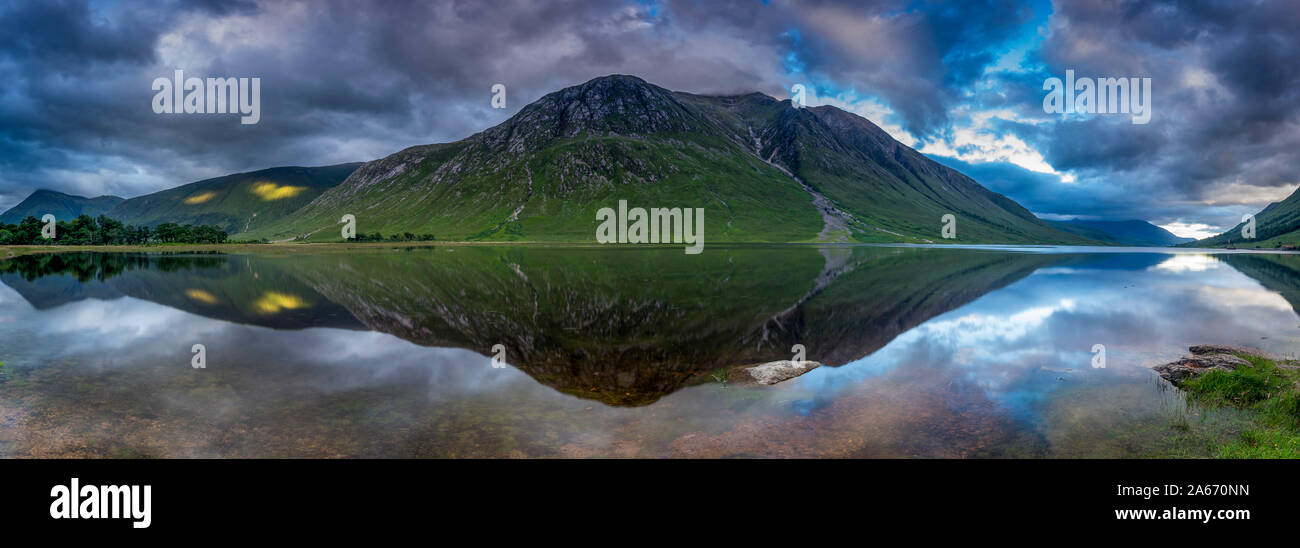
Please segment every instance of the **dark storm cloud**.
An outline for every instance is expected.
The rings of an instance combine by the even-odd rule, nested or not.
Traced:
[[[65,0],[0,7],[0,77],[9,84],[0,98],[1,204],[13,204],[35,188],[46,187],[77,193],[135,195],[209,176],[286,164],[310,165],[374,159],[409,145],[458,139],[495,124],[542,94],[604,74],[631,73],[668,88],[703,93],[738,93],[758,90],[781,97],[795,81],[816,80],[816,85],[860,89],[886,100],[912,132],[943,126],[948,106],[991,57],[968,48],[1013,30],[1021,11],[1008,6],[918,9],[910,2],[749,1],[716,2],[670,1],[658,3],[603,0],[389,3],[368,6],[353,2],[172,2],[151,7]],[[249,127],[228,116],[158,115],[150,111],[151,81],[179,68],[196,77],[261,77],[262,121]],[[491,85],[505,83],[510,103],[505,111],[489,109]],[[807,74],[791,76],[785,65],[791,58],[807,64]]]
[[[1242,213],[1258,211],[1270,198],[1283,198],[1300,183],[1300,155],[1293,153],[1300,144],[1300,68],[1294,60],[1300,55],[1300,13],[1291,2],[1221,2],[1072,1],[1055,3],[1050,33],[1035,53],[1048,75],[1060,76],[1069,68],[1081,76],[1152,77],[1154,90],[1152,123],[1145,126],[1128,124],[1116,118],[1061,121],[1017,133],[1041,151],[1054,168],[1082,173],[1081,180],[1104,194],[1119,186],[1129,191],[1127,216],[1167,222],[1176,217],[1202,216],[1201,221],[1222,226],[1238,223]],[[1041,102],[1041,94],[1025,103],[1028,110]],[[1091,205],[1075,213],[1090,214]],[[1207,204],[1218,206],[1198,213]]]
[[[87,4],[65,0],[54,0],[50,2],[14,3],[0,14],[0,27],[6,31],[0,34],[0,51],[29,63],[53,64],[53,68],[69,68],[91,64],[119,62],[142,63],[153,59],[153,44],[162,20],[152,13],[140,12],[135,18],[121,21],[96,21]]]
[[[186,1],[150,5],[58,0],[0,5],[0,160],[0,206],[12,205],[37,187],[85,194],[136,195],[207,177],[280,165],[314,165],[375,159],[410,145],[459,139],[494,125],[545,93],[611,73],[635,74],[669,89],[718,94],[758,91],[784,97],[793,83],[811,83],[819,93],[852,92],[885,106],[895,119],[877,120],[926,142],[950,140],[965,117],[992,109],[1019,112],[1026,120],[992,119],[989,130],[1021,138],[1057,170],[1078,177],[1071,185],[1000,162],[964,164],[975,178],[1040,212],[1169,221],[1208,212],[1222,225],[1297,182],[1298,39],[1300,11],[1281,1],[1247,6],[1221,2],[961,2],[789,0],[664,0],[450,1],[364,4],[353,1]],[[1084,75],[1151,76],[1156,90],[1153,122],[1137,127],[1120,118],[1052,119],[1041,110],[1043,77],[1061,75],[1069,67]],[[242,126],[233,115],[157,115],[150,110],[151,82],[179,68],[189,76],[261,77],[261,122]],[[1025,48],[1027,70],[989,71],[1012,46]],[[490,109],[490,88],[498,82],[508,86],[508,109]]]
[[[949,122],[948,110],[962,99],[968,87],[982,76],[987,66],[995,61],[997,51],[1003,44],[1019,35],[1024,24],[1036,15],[1035,7],[1011,1],[992,0],[984,2],[941,3],[884,1],[862,3],[816,1],[798,2],[787,19],[800,25],[805,45],[795,51],[804,55],[809,75],[828,79],[841,87],[854,87],[882,98],[902,119],[904,129],[916,135],[925,135],[943,128]]]
[[[1229,206],[1204,205],[1192,200],[1135,200],[1135,189],[1142,188],[1138,181],[1112,180],[1111,184],[1091,184],[1085,180],[1073,183],[1061,183],[1056,175],[1034,172],[1008,163],[973,163],[942,157],[932,157],[937,161],[968,175],[989,189],[1008,196],[1014,196],[1017,202],[1036,214],[1052,219],[1081,218],[1100,220],[1146,220],[1159,224],[1168,224],[1180,221],[1190,224],[1197,219],[1187,217],[1187,211],[1192,210],[1201,215],[1225,217],[1231,216],[1237,210]]]
[[[705,91],[753,89],[774,79],[775,60],[764,64],[754,59],[779,55],[735,36],[718,35],[702,40],[667,25],[655,25],[643,5],[603,1],[398,3],[369,7],[352,2],[194,2],[165,4],[155,8],[79,2],[31,3],[0,8],[0,78],[8,83],[0,98],[1,204],[11,205],[35,188],[46,187],[84,194],[115,193],[130,196],[208,176],[285,164],[309,165],[374,159],[410,145],[461,138],[495,124],[541,94],[613,71],[635,73],[662,84]],[[174,69],[185,69],[187,76],[258,77],[262,78],[262,119],[257,125],[241,126],[233,116],[155,115],[150,108],[152,79],[171,76]],[[490,89],[497,82],[509,86],[509,110],[489,109]]]

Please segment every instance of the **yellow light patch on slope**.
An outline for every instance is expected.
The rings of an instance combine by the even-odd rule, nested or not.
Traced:
[[[300,194],[308,188],[304,186],[299,186],[279,185],[275,183],[263,181],[255,183],[250,187],[250,191],[261,198],[264,201],[271,201],[294,197]]]
[[[193,205],[207,202],[217,195],[215,191],[207,191],[193,195],[183,200],[185,204]]]
[[[306,301],[296,296],[272,291],[268,291],[259,299],[253,303],[254,308],[259,312],[265,314],[273,314],[285,310],[304,308],[310,306]]]
[[[215,304],[219,301],[214,295],[206,291],[199,289],[187,289],[185,292],[186,296],[194,300],[202,302],[206,304]]]

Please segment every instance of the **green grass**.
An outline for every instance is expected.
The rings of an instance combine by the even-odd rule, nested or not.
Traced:
[[[1250,427],[1220,448],[1219,456],[1225,458],[1300,458],[1300,371],[1279,367],[1276,362],[1262,357],[1238,354],[1250,364],[1231,371],[1210,371],[1182,385],[1194,401],[1210,407],[1233,407],[1246,410],[1250,413]]]
[[[342,164],[322,167],[279,167],[203,180],[150,194],[129,199],[117,204],[106,214],[127,224],[155,226],[164,222],[217,225],[233,234],[245,232],[270,224],[297,210],[327,190],[342,183],[360,164]]]
[[[1228,444],[1220,450],[1219,456],[1225,458],[1300,458],[1300,440],[1293,431],[1279,428],[1250,429],[1243,432],[1238,439]]]

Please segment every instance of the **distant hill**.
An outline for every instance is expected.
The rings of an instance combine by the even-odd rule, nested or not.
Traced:
[[[629,207],[704,207],[707,241],[803,242],[818,241],[1096,244],[1094,240],[1057,230],[1012,200],[894,140],[871,121],[831,106],[803,108],[759,93],[733,96],[706,96],[667,90],[632,76],[612,75],[547,94],[500,124],[456,142],[412,147],[364,165],[344,181],[281,221],[250,232],[249,237],[340,241],[339,218],[355,213],[359,232],[432,234],[450,240],[594,241],[597,211],[627,199]],[[956,239],[942,239],[942,219],[951,214],[956,220]]]
[[[1197,247],[1223,247],[1230,243],[1238,247],[1255,247],[1274,248],[1281,244],[1300,245],[1300,188],[1282,201],[1271,203],[1255,215],[1255,238],[1246,241],[1242,236],[1243,223],[1238,224],[1228,231],[1213,237],[1197,241],[1193,245]]]
[[[125,200],[119,197],[107,195],[94,198],[89,198],[46,189],[40,189],[35,191],[21,202],[0,215],[0,222],[16,224],[29,215],[38,219],[50,213],[59,221],[72,219],[82,214],[96,216],[107,211]]]
[[[234,234],[248,231],[275,221],[296,210],[346,179],[361,163],[352,163],[321,167],[278,167],[208,179],[121,201],[105,213],[127,224],[154,226],[164,222],[217,225]]]
[[[1129,246],[1173,246],[1194,241],[1194,238],[1179,237],[1162,228],[1143,220],[1110,221],[1076,220],[1047,222],[1060,230],[1107,243]]]

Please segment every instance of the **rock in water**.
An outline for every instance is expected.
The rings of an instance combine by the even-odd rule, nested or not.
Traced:
[[[799,376],[820,366],[820,362],[810,361],[795,362],[788,360],[782,360],[733,369],[728,373],[728,381],[740,384],[749,384],[772,385]]]
[[[1260,357],[1276,361],[1278,358],[1268,353],[1256,348],[1227,345],[1196,345],[1189,347],[1189,351],[1195,355],[1236,354],[1242,354]]]
[[[1189,379],[1211,370],[1230,371],[1250,363],[1240,355],[1256,356],[1271,359],[1276,359],[1259,349],[1221,345],[1197,345],[1189,348],[1192,355],[1183,357],[1173,362],[1157,366],[1152,369],[1176,386]]]

